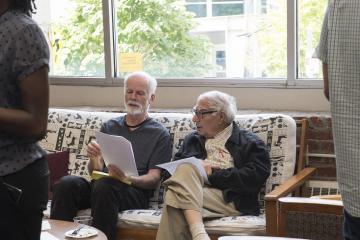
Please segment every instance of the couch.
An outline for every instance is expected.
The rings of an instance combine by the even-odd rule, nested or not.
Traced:
[[[240,127],[248,129],[260,137],[266,144],[269,150],[271,161],[271,174],[258,197],[261,207],[261,214],[257,216],[238,216],[207,220],[205,222],[205,226],[213,239],[223,235],[277,235],[278,231],[277,226],[277,199],[288,195],[301,185],[315,170],[310,168],[304,170],[304,156],[299,157],[303,160],[297,163],[297,146],[296,142],[297,130],[297,123],[292,117],[281,114],[256,114],[252,115],[236,115],[236,122]],[[91,180],[86,166],[89,159],[86,155],[86,146],[94,137],[95,131],[99,130],[101,124],[111,118],[124,114],[124,113],[82,111],[62,109],[49,109],[48,124],[46,137],[39,144],[49,152],[49,156],[59,154],[63,154],[66,150],[68,158],[65,167],[67,166],[67,174],[77,175],[89,180]],[[154,239],[161,215],[164,190],[160,183],[150,201],[150,209],[129,210],[119,213],[117,239]],[[173,155],[177,152],[185,136],[195,129],[191,114],[179,113],[150,113],[150,116],[160,122],[168,129],[171,136]],[[300,156],[304,152],[304,136],[300,138]],[[52,162],[52,168],[57,170],[56,163]],[[301,172],[294,176],[295,171]],[[303,134],[305,123],[301,132]],[[79,214],[85,214],[82,210]],[[90,214],[88,209],[86,214]]]

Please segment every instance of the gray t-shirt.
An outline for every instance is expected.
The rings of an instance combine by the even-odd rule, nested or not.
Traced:
[[[124,123],[125,119],[125,115],[117,118],[110,120],[103,124],[100,131],[109,134],[114,135],[118,135],[122,136],[127,139],[131,142],[138,171],[139,175],[143,175],[147,173],[149,169],[157,168],[156,165],[171,161],[171,140],[170,135],[166,128],[156,121],[152,119],[148,119],[140,126],[136,130],[130,131]]]
[[[0,16],[0,107],[5,108],[18,109],[22,109],[21,98],[20,83],[25,78],[45,65],[49,65],[49,49],[45,38],[41,30],[38,26],[31,18],[24,14],[13,10],[9,10]],[[46,154],[37,143],[25,138],[13,136],[4,132],[0,131],[0,176],[2,176],[19,171],[37,159],[42,157]]]

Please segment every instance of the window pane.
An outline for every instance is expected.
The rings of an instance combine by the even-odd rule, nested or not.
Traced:
[[[221,16],[234,15],[238,15],[243,14],[244,10],[243,7],[243,3],[239,3],[235,4],[213,4],[213,9],[212,7],[213,13],[212,11],[212,16]]]
[[[298,45],[298,78],[322,78],[322,71],[321,62],[317,59],[313,57],[315,49],[319,41],[322,23],[324,15],[328,0],[298,0],[298,8],[299,16],[298,21],[299,31],[298,36],[299,40]]]
[[[214,2],[242,2],[245,0],[211,0]]]
[[[195,13],[195,17],[206,17],[207,13],[206,12],[206,5],[204,4],[190,4],[186,5],[186,7],[187,11]]]
[[[287,73],[286,46],[286,0],[268,0],[266,14],[261,14],[263,7],[260,0],[243,1],[227,1],[216,3],[209,1],[205,3],[198,2],[200,6],[205,6],[209,9],[216,5],[243,5],[241,15],[232,15],[224,10],[225,16],[219,17],[208,16],[200,18],[196,18],[193,13],[188,11],[190,6],[196,5],[194,0],[180,1],[161,1],[156,0],[136,1],[116,0],[117,31],[117,67],[119,76],[134,70],[144,70],[157,77],[176,78],[194,77],[199,78],[207,77],[268,78],[285,78]]]
[[[102,4],[100,0],[37,0],[38,11],[33,17],[41,26],[49,43],[51,51],[51,59],[50,74],[58,76],[104,76],[105,69],[104,64],[103,22],[102,13]]]

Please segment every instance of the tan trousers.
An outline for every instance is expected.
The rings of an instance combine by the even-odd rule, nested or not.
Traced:
[[[165,202],[156,239],[159,240],[186,240],[191,239],[191,236],[187,222],[183,213],[183,209],[190,210],[195,210],[201,212],[204,218],[230,216],[239,214],[233,203],[226,203],[223,198],[220,190],[204,186],[204,182],[196,167],[191,164],[183,164],[178,167],[173,176],[163,183],[165,184],[167,190],[165,196]]]

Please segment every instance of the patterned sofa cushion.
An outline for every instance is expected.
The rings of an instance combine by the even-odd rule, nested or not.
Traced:
[[[43,148],[50,152],[68,151],[70,152],[68,174],[80,176],[90,180],[89,174],[87,170],[87,163],[89,159],[86,155],[86,146],[93,138],[94,140],[95,131],[100,129],[102,123],[111,118],[118,116],[120,114],[101,112],[90,112],[70,110],[60,109],[49,109],[48,122],[46,137],[39,143]]]
[[[50,109],[48,123],[47,136],[40,142],[41,146],[50,152],[54,152],[70,150],[69,174],[77,175],[90,180],[86,165],[89,160],[86,154],[86,146],[94,137],[94,132],[100,128],[101,124],[111,118],[123,115],[123,113],[89,112],[60,109]],[[262,191],[259,195],[259,201],[264,211],[264,195],[269,192],[293,175],[295,166],[296,150],[296,124],[293,118],[289,116],[280,114],[255,114],[253,115],[237,115],[235,121],[242,128],[248,129],[258,135],[266,144],[270,153],[271,163],[271,173]],[[185,136],[195,128],[191,114],[173,113],[151,113],[150,116],[160,122],[168,129],[172,139],[173,155],[177,152],[181,145]],[[156,190],[154,196],[150,201],[151,210],[138,210],[126,211],[118,215],[120,219],[119,224],[138,226],[138,223],[146,219],[146,226],[157,227],[159,218],[159,208],[161,208],[164,190],[159,186]],[[219,231],[218,227],[221,223],[226,224],[220,228],[227,229],[234,227],[234,231],[239,233],[239,224],[245,227],[249,217],[243,216],[234,218],[223,218],[211,221],[206,223],[208,230],[215,229],[214,231]],[[254,229],[247,227],[250,232],[257,231],[264,232],[265,226],[263,215],[257,217],[253,217],[251,221],[258,223],[253,225]]]

